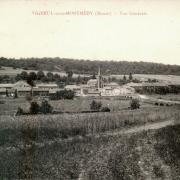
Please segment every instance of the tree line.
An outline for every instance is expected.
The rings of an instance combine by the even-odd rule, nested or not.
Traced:
[[[71,71],[77,74],[90,74],[97,73],[98,69],[98,67],[101,67],[101,70],[104,75],[113,74],[127,74],[131,73],[136,74],[163,74],[180,75],[180,66],[176,65],[166,65],[158,63],[145,62],[141,62],[115,61],[101,61],[79,60],[72,59],[58,58],[25,58],[17,59],[0,57],[0,66],[4,66],[16,68],[22,68],[26,70],[37,70],[58,71],[65,71],[63,72]]]

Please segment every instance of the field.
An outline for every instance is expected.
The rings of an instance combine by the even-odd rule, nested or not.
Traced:
[[[160,107],[131,111],[125,111],[109,113],[77,114],[70,114],[23,116],[13,118],[9,116],[0,116],[0,177],[11,179],[31,179],[35,178],[44,179],[79,179],[96,180],[107,179],[109,180],[120,179],[177,179],[180,174],[178,169],[179,165],[178,157],[179,143],[178,139],[180,135],[179,126],[169,127],[157,130],[139,131],[141,132],[128,131],[129,128],[141,127],[145,127],[149,124],[154,123],[158,124],[160,122],[170,121],[178,123],[180,116],[179,107]],[[122,132],[120,135],[118,132]]]
[[[163,75],[147,74],[134,74],[133,77],[139,80],[145,80],[152,79],[156,79],[161,82],[167,82],[175,84],[180,84],[180,76],[172,75]],[[120,78],[122,79],[124,75],[110,75],[113,77]]]
[[[39,179],[82,180],[133,180],[156,179],[160,180],[169,179],[177,179],[180,175],[179,167],[180,167],[179,155],[180,145],[179,143],[180,133],[178,124],[180,120],[180,106],[157,106],[141,102],[141,108],[136,110],[130,110],[129,107],[130,100],[123,100],[113,97],[101,98],[103,97],[93,98],[76,98],[73,100],[67,100],[49,101],[55,111],[64,112],[71,112],[71,113],[27,115],[13,116],[19,106],[28,112],[30,104],[25,98],[10,99],[12,98],[0,99],[0,179]],[[90,111],[90,103],[94,100],[101,101],[103,107],[108,106],[112,112],[80,113],[82,111]],[[40,104],[42,98],[34,99]],[[169,95],[168,98],[178,98],[174,95]]]
[[[150,97],[158,99],[161,99],[173,101],[180,101],[180,94],[171,94],[161,95],[157,95],[153,94],[155,95],[149,95]]]
[[[12,77],[18,75],[16,74],[20,74],[22,71],[26,71],[28,73],[32,72],[36,72],[36,73],[39,71],[31,70],[26,70],[18,68],[15,69],[11,67],[2,67],[0,70],[0,76],[3,75],[7,75]],[[65,76],[68,75],[64,72],[54,71],[51,73],[56,74],[57,74],[61,76]],[[73,77],[78,77],[79,75],[80,74],[75,74],[74,72]],[[47,71],[42,71],[46,74],[49,72]],[[81,74],[80,76],[85,76],[83,75]],[[84,75],[86,76],[88,75]]]
[[[53,101],[49,101],[55,111],[68,112],[75,112],[86,111],[90,111],[90,104],[92,101],[94,99],[97,101],[101,101],[103,107],[108,107],[112,110],[110,111],[119,111],[124,109],[128,109],[130,102],[129,100],[121,100],[113,98],[75,98],[77,99],[71,100],[63,100]],[[0,101],[0,115],[12,115],[17,111],[18,107],[20,107],[24,109],[26,111],[28,111],[30,104],[26,99],[27,98],[19,98],[15,99],[9,98],[1,98]],[[141,108],[153,107],[152,106],[154,105],[150,105],[143,103],[141,104]],[[42,100],[41,98],[35,98],[33,99],[39,102],[39,104],[40,104]]]

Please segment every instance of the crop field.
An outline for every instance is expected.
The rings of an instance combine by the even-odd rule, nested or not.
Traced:
[[[110,180],[119,179],[165,179],[176,179],[180,176],[179,165],[179,152],[180,146],[179,141],[180,135],[179,126],[172,126],[157,130],[142,131],[138,133],[123,134],[115,136],[111,135],[107,136],[101,136],[101,133],[105,133],[110,131],[121,130],[141,125],[145,125],[149,123],[170,120],[177,122],[180,120],[180,111],[179,107],[159,107],[157,108],[151,108],[147,110],[129,111],[124,111],[117,113],[81,114],[71,114],[49,115],[22,116],[13,118],[9,116],[0,116],[0,177],[10,179],[33,179],[37,178],[42,179],[78,179],[97,180],[106,179]]]

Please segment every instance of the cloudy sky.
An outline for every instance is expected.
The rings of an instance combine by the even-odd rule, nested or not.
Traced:
[[[180,1],[176,0],[123,0],[111,0],[111,3],[107,0],[29,0],[0,0],[0,56],[17,58],[24,57],[55,57],[68,58],[98,60],[115,60],[142,61],[155,62],[169,64],[180,64]],[[47,14],[43,14],[45,10]]]

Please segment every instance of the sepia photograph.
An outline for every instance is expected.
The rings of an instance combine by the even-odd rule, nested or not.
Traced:
[[[180,180],[180,1],[176,0],[98,0],[0,0],[0,180],[110,180]]]

